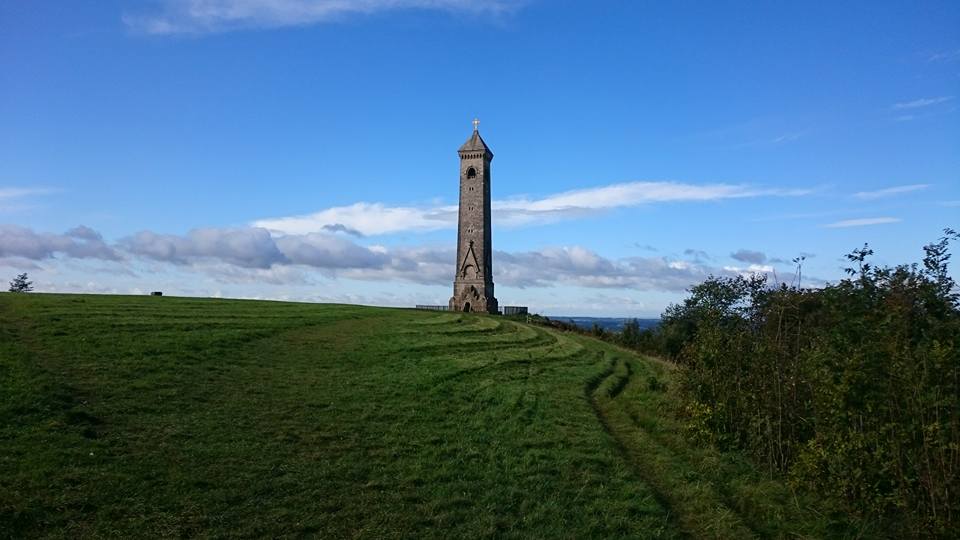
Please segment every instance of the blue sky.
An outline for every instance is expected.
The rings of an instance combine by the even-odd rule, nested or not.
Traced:
[[[794,257],[805,253],[804,273],[813,285],[842,278],[843,254],[869,241],[881,263],[913,262],[944,227],[960,225],[960,5],[956,2],[646,2],[406,0],[164,0],[152,1],[0,2],[0,277],[28,271],[40,291],[140,293],[156,289],[173,294],[354,302],[385,305],[446,302],[452,289],[459,145],[469,136],[474,116],[493,151],[494,276],[501,305],[521,304],[543,313],[654,317],[705,276],[761,271],[789,281]]]

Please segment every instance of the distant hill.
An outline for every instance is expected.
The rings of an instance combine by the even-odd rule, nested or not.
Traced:
[[[549,316],[551,320],[570,322],[584,329],[592,329],[595,323],[607,331],[618,332],[622,331],[624,323],[633,318],[617,318],[593,317],[571,316]],[[661,323],[660,319],[638,319],[637,320],[641,329],[647,329],[655,327]]]
[[[741,456],[691,444],[682,434],[687,420],[673,417],[673,367],[586,337],[491,316],[352,306],[162,297],[0,294],[0,536],[15,538],[109,537],[530,538],[847,537],[832,511],[749,466]]]

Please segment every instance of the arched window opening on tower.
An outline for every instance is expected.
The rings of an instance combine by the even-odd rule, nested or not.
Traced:
[[[467,178],[470,179],[474,179],[476,176],[476,171],[473,167],[469,167],[467,171]]]

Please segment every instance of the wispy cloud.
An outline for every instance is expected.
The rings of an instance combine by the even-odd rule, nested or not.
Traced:
[[[955,60],[960,59],[960,49],[955,50],[935,53],[929,56],[927,60],[929,62],[943,62]]]
[[[753,148],[760,149],[768,149],[791,143],[806,137],[816,132],[816,126],[798,125],[791,119],[774,116],[762,116],[747,119],[742,121],[688,134],[681,137],[686,143],[693,143],[699,146],[706,145],[714,145],[718,147],[737,149]]]
[[[774,214],[752,218],[749,220],[755,222],[784,221],[791,220],[802,220],[826,218],[850,213],[851,209],[835,209],[816,212],[802,212]]]
[[[794,132],[786,133],[772,139],[771,143],[777,144],[795,141],[801,138],[807,134],[809,130],[803,130]]]
[[[788,132],[775,136],[764,135],[763,138],[755,138],[747,141],[734,144],[730,147],[735,148],[741,148],[772,147],[794,142],[806,136],[811,130],[803,130],[801,131]]]
[[[334,21],[345,16],[372,14],[388,10],[415,9],[495,14],[507,12],[521,6],[526,0],[283,0],[161,0],[159,12],[132,14],[125,14],[122,21],[134,31],[155,35],[215,33],[241,29],[301,26]]]
[[[669,202],[692,202],[768,196],[799,196],[809,194],[812,190],[764,188],[743,185],[717,184],[699,185],[665,181],[638,181],[564,192],[540,198],[518,197],[491,201],[494,222],[505,227],[545,223],[585,216],[611,209]],[[381,203],[360,202],[353,205],[329,208],[310,214],[257,220],[251,225],[284,234],[302,234],[342,228],[367,236],[372,236],[412,231],[423,232],[452,228],[456,226],[458,207],[454,205],[441,205],[429,207],[387,206]]]
[[[55,192],[56,190],[49,188],[31,188],[9,187],[0,187],[0,201],[33,196],[50,194]]]
[[[896,103],[890,107],[895,110],[915,109],[926,107],[946,102],[952,100],[954,96],[939,96],[941,97],[923,98],[917,99],[912,101]]]
[[[378,203],[359,202],[348,206],[333,207],[306,215],[264,219],[253,222],[253,226],[265,228],[275,232],[286,234],[305,234],[333,229],[338,225],[366,236],[374,236],[408,231],[425,232],[449,228],[456,225],[457,215],[457,206],[437,206],[424,208],[397,206],[393,207]]]
[[[865,218],[844,220],[824,225],[822,226],[826,228],[843,228],[867,226],[883,224],[896,223],[901,222],[903,219],[892,217],[878,217],[876,218]]]
[[[913,184],[909,185],[896,186],[872,191],[863,191],[855,193],[853,196],[860,199],[869,200],[883,198],[926,189],[930,187],[930,184]]]
[[[36,197],[52,194],[57,192],[58,190],[50,188],[42,188],[6,187],[0,186],[0,213],[4,214],[8,214],[33,211],[42,206],[37,204]]]

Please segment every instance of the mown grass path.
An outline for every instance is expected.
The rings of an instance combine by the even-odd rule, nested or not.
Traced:
[[[0,299],[0,537],[400,537],[631,538],[825,536],[836,530],[777,482],[763,478],[738,457],[692,446],[682,437],[671,409],[670,368],[602,343],[494,317],[348,306],[170,298],[1,294]]]

